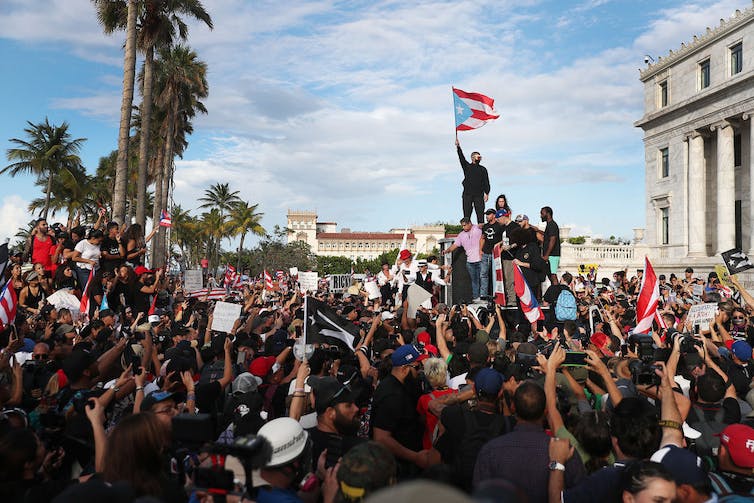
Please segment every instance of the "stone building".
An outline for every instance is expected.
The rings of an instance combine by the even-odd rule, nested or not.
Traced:
[[[337,222],[318,222],[316,211],[288,210],[287,214],[288,242],[303,241],[309,244],[316,255],[331,256],[344,256],[354,260],[359,258],[368,260],[376,258],[381,254],[400,247],[405,229],[394,228],[386,232],[352,232],[347,227],[337,231]],[[410,228],[407,238],[408,249],[415,253],[430,253],[438,244],[439,240],[445,237],[444,225],[437,226],[419,226]]]
[[[754,150],[754,7],[733,16],[673,51],[651,62],[639,74],[644,86],[644,116],[634,124],[644,131],[646,177],[646,243],[652,250],[651,255],[661,263],[705,266],[720,260],[716,254],[737,246],[754,255],[754,207],[752,203]]]

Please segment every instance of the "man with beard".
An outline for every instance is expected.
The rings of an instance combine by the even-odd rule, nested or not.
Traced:
[[[323,450],[327,449],[326,466],[334,466],[338,459],[356,445],[364,441],[356,436],[360,422],[359,410],[355,403],[355,394],[348,384],[341,383],[334,377],[327,376],[323,377],[310,377],[307,382],[314,394],[315,408],[317,416],[317,426],[307,430],[312,441],[312,448],[313,462],[316,463]]]

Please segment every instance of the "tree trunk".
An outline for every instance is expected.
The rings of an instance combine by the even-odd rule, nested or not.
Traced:
[[[161,179],[161,185],[155,189],[155,207],[153,213],[155,217],[153,224],[158,226],[161,210],[167,209],[168,192],[172,170],[173,155],[174,149],[174,128],[175,124],[173,119],[174,115],[169,120],[165,143],[165,151],[162,165],[158,165],[156,168]],[[161,267],[165,261],[166,245],[166,233],[160,231],[156,237],[154,266]]]
[[[126,192],[128,176],[128,149],[135,74],[136,52],[136,30],[137,0],[128,0],[127,13],[126,41],[124,55],[124,70],[120,124],[118,142],[118,151],[115,178],[115,187],[113,197],[113,219],[118,222],[124,222],[126,210]]]
[[[241,236],[239,245],[238,256],[237,265],[236,269],[239,273],[240,275],[241,268],[242,254],[244,241],[246,233],[245,232],[241,234]]]
[[[47,219],[48,214],[50,205],[51,195],[52,175],[53,177],[51,170],[48,173],[48,178],[46,190],[45,195],[45,203],[42,215],[43,218]]]
[[[162,192],[163,179],[162,172],[162,164],[164,157],[164,147],[160,149],[154,171],[155,187],[153,209],[152,214],[153,226],[158,225],[160,217],[160,199]],[[156,263],[159,245],[159,232],[152,240],[151,259],[149,264],[153,265]]]
[[[147,165],[148,165],[149,141],[151,133],[152,92],[153,86],[154,50],[153,45],[147,49],[145,58],[144,69],[144,80],[142,93],[141,120],[141,130],[138,161],[137,195],[136,212],[136,220],[144,229],[146,221]]]

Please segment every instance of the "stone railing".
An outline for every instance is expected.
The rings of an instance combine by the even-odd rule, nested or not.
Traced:
[[[644,264],[644,258],[648,251],[648,247],[642,243],[637,244],[621,245],[587,243],[580,245],[574,245],[564,241],[561,245],[561,257],[560,268],[562,272],[568,271],[576,274],[580,265],[598,264],[600,275],[610,275],[615,271],[622,270],[626,268],[633,269],[642,268]]]

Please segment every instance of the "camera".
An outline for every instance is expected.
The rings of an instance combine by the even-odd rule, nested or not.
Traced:
[[[629,363],[629,369],[631,373],[634,384],[641,385],[659,386],[661,380],[654,370],[659,368],[656,363],[658,361],[666,361],[669,355],[669,351],[661,349],[655,348],[652,337],[646,334],[633,334],[629,337],[628,342],[636,346],[636,352],[639,356],[639,360],[634,360]]]

